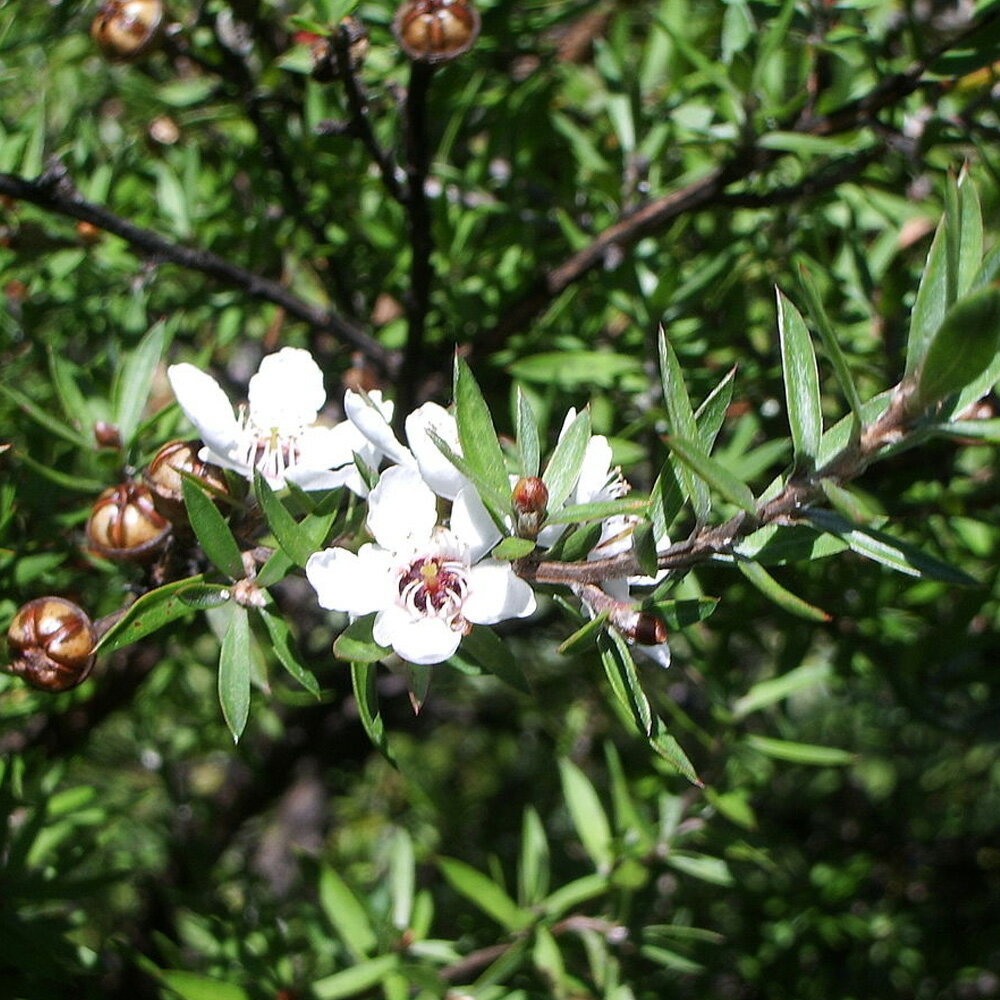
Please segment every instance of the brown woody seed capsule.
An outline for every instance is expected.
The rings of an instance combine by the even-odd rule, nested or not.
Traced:
[[[106,0],[99,9],[91,25],[90,34],[108,60],[127,61],[137,58],[154,47],[161,37],[165,24],[165,12],[162,0]]]
[[[228,494],[228,488],[222,470],[215,466],[203,461],[198,457],[199,445],[191,442],[171,441],[161,447],[144,472],[143,479],[152,496],[152,501],[157,511],[171,522],[178,524],[187,524],[187,515],[183,495],[183,473],[200,480],[213,494]]]
[[[29,602],[20,608],[11,623],[8,632],[8,646],[14,658],[8,669],[36,688],[54,693],[67,690],[80,684],[89,674],[95,659],[94,652],[97,636],[90,619],[85,612],[74,603],[59,597],[42,597]]]
[[[88,542],[93,551],[106,558],[118,560],[144,561],[153,557],[166,541],[171,529],[169,523],[155,509],[151,492],[144,485],[129,481],[104,491],[93,506],[86,528]]]
[[[399,44],[411,59],[432,63],[448,61],[467,51],[477,39],[480,29],[480,17],[470,0],[407,0],[397,10],[393,23],[393,30]]]

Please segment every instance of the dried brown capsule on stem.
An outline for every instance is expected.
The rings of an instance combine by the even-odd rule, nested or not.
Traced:
[[[172,441],[162,446],[143,473],[143,481],[151,493],[153,505],[161,515],[176,524],[187,524],[187,515],[183,495],[183,479],[186,475],[196,478],[213,495],[229,495],[229,490],[222,470],[216,466],[202,461],[198,456],[199,444],[190,442]]]
[[[407,0],[397,10],[393,23],[393,30],[399,44],[410,59],[432,63],[446,62],[469,50],[477,39],[480,29],[480,17],[470,0]]]
[[[153,557],[165,543],[170,533],[170,524],[155,508],[152,495],[146,487],[136,482],[127,482],[104,491],[95,503],[86,526],[86,534],[90,548],[102,557],[118,560],[143,561]]]
[[[90,33],[92,38],[107,58],[116,61],[128,61],[139,57],[154,47],[162,36],[165,25],[165,10],[161,0],[106,0],[100,7],[91,24]]]
[[[97,635],[89,616],[74,603],[60,597],[42,597],[29,602],[19,609],[8,630],[8,645],[13,658],[8,669],[36,688],[54,693],[71,689],[87,678],[94,664]]]

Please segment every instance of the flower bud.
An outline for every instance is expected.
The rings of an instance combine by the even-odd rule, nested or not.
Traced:
[[[429,63],[445,62],[462,54],[472,47],[480,32],[480,17],[470,0],[407,0],[397,10],[393,23],[393,30],[398,42],[409,58]]]
[[[95,503],[86,526],[86,534],[90,548],[99,555],[113,560],[147,561],[165,544],[170,532],[170,524],[155,509],[151,492],[144,486],[135,482],[127,482],[104,491]]]
[[[144,472],[143,479],[151,494],[154,506],[161,515],[176,524],[187,524],[187,514],[183,496],[183,479],[185,474],[193,477],[203,483],[212,494],[228,494],[228,487],[221,469],[198,458],[199,446],[195,442],[171,441],[161,447]]]
[[[516,532],[519,537],[536,538],[547,516],[548,490],[542,479],[536,476],[519,478],[512,491],[512,505],[516,521]]]
[[[120,450],[123,444],[121,439],[120,430],[115,424],[104,421],[96,421],[93,427],[93,431],[95,440],[99,447]]]
[[[54,693],[71,689],[81,683],[89,674],[95,661],[94,648],[98,638],[89,616],[74,603],[59,597],[42,597],[29,602],[20,608],[11,623],[8,632],[8,646],[14,657],[8,669],[36,688]]]
[[[162,35],[165,24],[165,12],[162,0],[106,0],[99,9],[91,25],[90,32],[92,38],[107,58],[114,61],[127,61],[138,58],[156,45]]]

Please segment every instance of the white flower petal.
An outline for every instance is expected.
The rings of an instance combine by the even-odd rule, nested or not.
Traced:
[[[170,366],[167,373],[169,381],[179,404],[210,452],[227,460],[231,468],[233,460],[228,457],[238,442],[241,429],[228,398],[214,378],[189,363]]]
[[[509,618],[524,617],[535,612],[536,602],[534,592],[527,582],[516,576],[509,563],[488,559],[472,567],[469,573],[469,594],[463,604],[462,613],[467,620],[480,624],[493,624]]]
[[[291,433],[314,423],[326,400],[322,372],[308,351],[294,348],[285,348],[263,358],[256,374],[250,379],[248,393],[250,419],[256,427],[265,430],[277,429]]]
[[[461,641],[462,633],[453,629],[442,619],[435,617],[413,617],[402,607],[394,606],[384,610],[376,617],[373,636],[380,645],[391,646],[402,659],[415,664],[432,664],[444,661],[455,653]]]
[[[389,422],[392,416],[392,403],[382,401],[380,392],[369,393],[367,401],[362,395],[351,390],[346,390],[344,400],[344,410],[349,420],[376,449],[391,461],[401,466],[415,467],[415,460],[411,452],[400,443],[393,432]]]
[[[386,470],[368,498],[368,528],[381,546],[394,552],[407,552],[429,541],[437,523],[436,497],[424,482],[416,468],[393,466]]]
[[[499,542],[501,535],[476,490],[471,484],[467,484],[456,496],[452,507],[450,525],[455,536],[468,547],[470,563],[476,563]]]
[[[343,548],[329,548],[313,554],[306,563],[306,577],[316,591],[319,604],[326,609],[347,612],[352,615],[363,615],[385,608],[399,596],[391,553],[369,544],[361,547],[357,555]]]
[[[668,642],[655,645],[644,645],[636,644],[633,648],[656,663],[663,668],[669,667],[671,660],[671,654]]]
[[[574,502],[579,504],[603,501],[613,499],[621,495],[620,480],[611,470],[612,450],[607,438],[601,435],[595,435],[590,438],[586,448],[580,474],[574,492]]]
[[[438,404],[430,402],[423,405],[407,416],[405,423],[407,440],[424,480],[438,496],[453,500],[468,481],[444,455],[430,436],[429,431],[433,431],[458,455],[462,454],[455,417]]]

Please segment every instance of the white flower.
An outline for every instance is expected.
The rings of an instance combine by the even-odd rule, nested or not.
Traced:
[[[275,490],[292,481],[307,490],[329,489],[346,485],[361,496],[367,492],[353,460],[355,452],[371,467],[378,463],[377,450],[348,420],[331,427],[317,425],[317,416],[326,401],[322,372],[307,350],[285,348],[264,358],[256,374],[249,379],[248,406],[240,406],[237,414],[216,380],[188,363],[169,367],[168,377],[179,404],[205,443],[201,458],[252,479],[256,468]],[[391,403],[381,401],[381,393],[371,393],[372,402],[391,417]]]
[[[344,401],[344,409],[348,418],[368,440],[383,454],[398,465],[418,469],[424,480],[437,495],[453,501],[469,482],[444,455],[431,436],[431,431],[442,439],[457,455],[462,456],[456,421],[453,415],[436,403],[427,402],[405,417],[405,425],[408,448],[400,443],[390,426],[391,412],[386,413],[384,406],[373,405],[372,400],[348,389]]]
[[[483,557],[497,537],[492,523],[475,514],[446,528],[437,524],[437,498],[414,467],[398,466],[387,469],[368,498],[368,526],[376,543],[364,544],[356,554],[342,548],[329,548],[310,557],[305,570],[323,608],[347,612],[352,618],[376,612],[372,637],[381,645],[393,648],[401,658],[417,665],[442,662],[454,654],[472,624],[493,624],[505,619],[530,615],[535,609],[535,596],[529,585],[514,574],[510,564]]]

